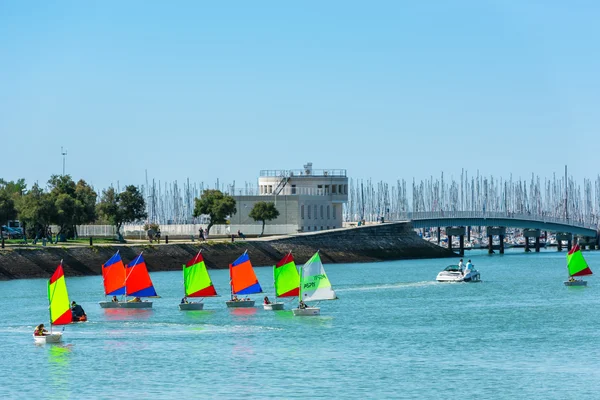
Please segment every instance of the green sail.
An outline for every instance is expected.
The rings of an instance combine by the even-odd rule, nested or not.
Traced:
[[[285,257],[278,262],[274,267],[274,282],[276,294],[277,297],[297,297],[299,294],[299,290],[300,278],[292,254],[288,253]]]
[[[586,262],[578,245],[576,245],[568,252],[567,257],[567,265],[568,271],[570,276],[578,276],[591,275],[592,273]]]
[[[205,265],[202,255],[199,253],[185,265],[183,265],[183,271],[185,291],[185,295],[189,297],[203,297],[218,296],[213,285]]]

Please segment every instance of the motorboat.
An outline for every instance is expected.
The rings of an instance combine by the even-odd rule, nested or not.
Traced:
[[[436,280],[439,282],[476,282],[480,281],[480,273],[476,269],[466,270],[463,272],[458,265],[449,265],[442,271],[437,275]]]

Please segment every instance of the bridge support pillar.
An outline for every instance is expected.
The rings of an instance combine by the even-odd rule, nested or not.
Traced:
[[[502,253],[503,251],[503,238],[506,234],[506,228],[504,227],[496,227],[488,226],[487,225],[486,230],[488,237],[488,251],[489,255],[494,253],[493,248],[493,237],[497,235],[500,239],[500,246]]]
[[[571,239],[567,241],[567,251],[570,251],[572,247],[572,241]]]
[[[566,241],[567,243],[567,251],[570,250],[572,242],[572,234],[568,233],[556,233],[556,236],[558,251],[562,251],[563,243],[561,242]]]
[[[557,241],[557,251],[560,252],[562,251],[562,241]]]
[[[448,234],[447,235],[448,244],[448,248],[451,252],[452,250],[452,235]]]
[[[465,228],[463,227],[446,227],[446,233],[448,237],[449,242],[449,246],[451,246],[451,239],[454,235],[459,237],[459,252],[460,256],[464,256],[464,242]]]
[[[534,247],[536,252],[539,252],[539,239],[541,235],[541,231],[538,229],[524,229],[523,231],[523,235],[525,238],[525,251],[528,252],[530,251],[529,245],[530,243],[530,238],[534,238],[535,242]]]
[[[470,242],[471,240],[471,226],[468,226],[467,229],[467,241]]]
[[[441,231],[440,227],[437,227],[437,244],[439,245],[441,241]]]

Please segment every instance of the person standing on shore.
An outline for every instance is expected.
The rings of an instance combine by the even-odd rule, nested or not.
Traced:
[[[201,227],[199,230],[199,238],[202,242],[203,241],[205,240],[204,233],[203,229]]]

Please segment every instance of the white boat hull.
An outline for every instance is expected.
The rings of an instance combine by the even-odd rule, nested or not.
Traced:
[[[587,281],[580,280],[577,280],[573,281],[564,281],[565,286],[587,286]]]
[[[320,315],[320,308],[318,307],[308,307],[303,309],[297,308],[292,310],[294,316],[316,316]]]
[[[122,308],[137,309],[152,308],[153,303],[149,301],[135,302],[125,302],[121,301],[117,302],[110,302],[106,301],[104,302],[99,302],[101,308]]]
[[[120,307],[118,302],[107,301],[103,301],[99,303],[102,309],[103,308],[118,308]]]
[[[465,275],[459,272],[442,271],[436,276],[436,281],[441,282],[480,282],[480,273],[477,271],[472,271]]]
[[[228,308],[247,308],[254,307],[256,301],[252,300],[245,300],[243,301],[226,301],[226,304]]]
[[[53,333],[47,334],[42,336],[38,336],[34,335],[33,336],[35,343],[41,344],[50,343],[58,343],[62,341],[62,333],[60,332],[55,332]]]
[[[284,303],[272,303],[270,304],[263,304],[263,308],[268,311],[283,310],[284,308]]]
[[[200,302],[195,302],[193,303],[183,303],[179,304],[179,309],[182,311],[199,310],[203,310],[204,303]]]

